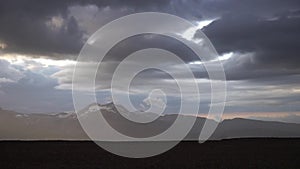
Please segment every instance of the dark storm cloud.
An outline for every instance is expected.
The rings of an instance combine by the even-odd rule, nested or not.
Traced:
[[[228,80],[248,79],[287,75],[299,74],[300,48],[299,49],[300,39],[300,5],[299,1],[272,1],[272,5],[267,6],[265,0],[258,3],[254,3],[246,7],[246,3],[235,3],[236,10],[231,9],[230,3],[234,2],[229,0],[226,6],[216,5],[216,8],[224,11],[220,18],[208,26],[203,29],[204,33],[208,36],[214,45],[218,52],[222,54],[232,52],[236,53],[236,56],[225,63],[225,69]],[[256,9],[254,4],[256,4]]]
[[[74,6],[95,5],[101,8],[109,7],[115,10],[121,10],[122,8],[131,9],[130,12],[157,11],[170,13],[192,20],[199,20],[204,16],[212,16],[216,17],[228,14],[237,15],[239,22],[251,24],[252,21],[244,20],[240,13],[255,13],[255,15],[261,15],[268,16],[289,11],[293,11],[299,7],[299,1],[293,0],[288,0],[284,1],[278,0],[246,1],[230,0],[226,1],[220,0],[213,1],[207,0],[194,0],[190,1],[180,0],[157,0],[151,1],[129,0],[65,0],[46,2],[38,0],[26,0],[22,1],[13,0],[9,1],[0,1],[0,40],[8,45],[7,52],[12,52],[36,54],[50,55],[56,53],[61,54],[77,54],[85,41],[84,35],[86,30],[81,30],[78,26],[78,21],[73,17],[69,15],[69,7]],[[53,17],[60,17],[63,21],[59,27],[54,30],[49,23]],[[206,32],[210,35],[211,31],[219,39],[228,38],[216,33],[217,32],[213,30]],[[225,50],[227,42],[224,48],[221,43],[216,40],[216,44],[221,51]],[[217,29],[223,25],[223,23],[216,25]],[[243,38],[245,32],[237,35]],[[212,37],[213,41],[216,38]]]
[[[254,62],[265,62],[273,65],[276,64],[295,63],[295,61],[299,61],[300,47],[299,49],[300,39],[300,15],[297,17],[288,17],[292,14],[286,14],[270,20],[269,20],[251,15],[225,15],[220,20],[216,21],[204,29],[204,31],[214,44],[217,49],[220,53],[224,53],[234,51],[243,53],[248,52],[255,52],[256,56]],[[284,63],[281,61],[288,61]]]
[[[268,16],[272,15],[276,13],[284,12],[288,10],[294,10],[299,9],[299,1],[297,0],[250,0],[252,1],[246,0],[203,0],[201,7],[202,10],[205,10],[206,13],[211,15],[215,15],[222,14],[220,15],[231,13],[239,14],[244,13],[252,14],[260,16]]]
[[[91,0],[89,1],[84,1],[92,4],[96,4],[98,7],[109,6],[113,8],[120,8],[125,7],[129,8],[134,9],[134,12],[148,12],[146,11],[164,12],[172,14],[183,17],[187,19],[194,20],[198,20],[202,17],[200,8],[197,8],[197,6],[200,7],[200,6],[203,1],[204,0],[188,0],[190,1],[182,0],[153,0],[149,1],[133,0],[105,0],[99,1],[95,0]]]
[[[70,4],[68,1],[41,1],[33,0],[17,1],[11,0],[13,1],[0,1],[0,40],[7,44],[8,48],[5,51],[10,52],[48,55],[55,53],[76,53],[83,43],[82,38],[83,32],[78,29],[77,22],[74,17],[69,17],[67,13],[67,9]],[[57,28],[51,28],[52,17],[61,17],[62,20],[60,24]]]
[[[300,24],[299,11],[299,1],[293,0],[256,0],[252,1],[228,0],[197,0],[190,1],[178,0],[157,0],[151,1],[129,0],[104,0],[100,1],[92,0],[65,0],[49,2],[44,2],[37,0],[27,0],[21,1],[12,0],[10,1],[0,1],[0,41],[7,44],[6,52],[12,52],[48,55],[61,54],[77,54],[85,41],[85,37],[86,30],[82,30],[78,25],[78,20],[70,14],[69,7],[74,6],[94,5],[98,6],[99,10],[106,7],[117,10],[124,8],[133,9],[129,12],[156,11],[171,13],[192,20],[201,20],[202,16],[220,17],[220,19],[203,29],[220,53],[232,52],[247,53],[254,53],[245,58],[232,59],[226,63],[227,68],[228,79],[240,79],[257,78],[257,72],[260,77],[272,75],[278,75],[295,74],[299,73],[297,66],[299,59]],[[168,42],[161,38],[159,38],[160,43],[153,43],[155,48],[162,46],[168,50],[187,51],[182,49],[178,44]],[[136,40],[131,45],[128,40],[124,46],[129,48],[112,53],[118,57],[118,53],[124,53],[128,54],[132,52],[131,48],[142,49],[135,42],[141,42],[141,40]],[[191,54],[181,54],[186,61],[190,61]],[[140,44],[147,47],[152,46],[146,43],[139,43]]]
[[[199,2],[184,3],[184,1],[176,0],[160,1],[162,0],[148,1],[141,1],[137,0],[133,1],[109,0],[98,1],[94,0],[65,0],[51,1],[29,0],[20,1],[14,0],[9,1],[0,1],[0,42],[4,42],[8,47],[4,50],[7,52],[11,52],[33,54],[42,55],[65,54],[77,54],[81,48],[86,39],[84,37],[86,30],[81,30],[78,26],[78,21],[73,17],[69,15],[69,7],[74,6],[95,5],[100,8],[109,7],[116,10],[120,10],[124,8],[132,9],[131,12],[151,11],[163,11],[180,15],[199,16],[199,12],[196,10],[189,10],[189,12],[184,12],[182,5],[188,6]]]
[[[104,61],[109,60],[120,61],[124,59],[129,55],[139,50],[145,49],[148,48],[158,48],[166,50],[171,52],[175,54],[180,57],[186,62],[190,62],[195,60],[199,60],[198,56],[186,45],[182,42],[177,40],[177,39],[162,35],[152,34],[143,34],[141,35],[136,35],[123,40],[116,44],[107,54],[107,56],[105,56]]]

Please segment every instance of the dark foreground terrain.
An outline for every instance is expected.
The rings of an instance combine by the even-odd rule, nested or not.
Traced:
[[[53,141],[29,142],[7,141],[0,142],[0,168],[3,169],[90,169],[116,168],[125,169],[160,168],[164,169],[169,168],[175,168],[182,169],[186,168],[193,169],[231,169],[235,168],[242,169],[252,168],[263,169],[273,169],[277,168],[288,169],[300,169],[300,139],[232,139],[234,140],[211,141],[201,144],[194,142],[183,142],[179,144],[171,150],[158,156],[144,159],[131,159],[117,156],[105,151],[100,148],[93,142],[75,142]]]

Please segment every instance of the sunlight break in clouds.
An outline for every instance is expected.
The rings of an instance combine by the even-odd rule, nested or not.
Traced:
[[[225,61],[231,58],[232,56],[233,58],[234,53],[232,52],[228,52],[230,53],[226,53],[218,57],[217,58],[210,61],[211,62],[221,61]],[[189,64],[194,65],[200,65],[204,63],[201,61],[192,61],[194,62],[190,62]]]
[[[10,63],[10,64],[22,66],[29,66],[26,68],[30,69],[33,65],[37,66],[38,65],[42,67],[46,67],[53,66],[62,67],[70,65],[75,65],[76,63],[76,61],[70,60],[57,60],[45,58],[44,57],[32,58],[25,55],[15,54],[5,54],[0,56],[0,59],[4,60]]]
[[[0,50],[3,49],[7,48],[7,44],[3,43],[0,41]]]
[[[197,22],[195,27],[190,28],[186,30],[186,31],[179,35],[186,39],[192,41],[193,41],[197,43],[199,42],[199,39],[194,39],[194,35],[196,34],[197,30],[202,29],[207,26],[209,25],[214,21],[218,19],[214,19],[210,20],[206,20]]]

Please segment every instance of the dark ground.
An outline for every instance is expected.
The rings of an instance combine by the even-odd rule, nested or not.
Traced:
[[[170,168],[175,168],[182,169],[187,168],[191,169],[195,168],[200,169],[246,169],[250,168],[257,169],[300,169],[300,139],[232,139],[234,140],[210,141],[200,145],[196,142],[182,142],[171,150],[161,155],[144,159],[131,159],[117,156],[103,150],[92,142],[65,142],[59,141],[37,142],[28,142],[6,141],[0,142],[0,169],[90,169],[108,169],[112,168],[129,169],[136,169],[148,168],[150,169],[161,168],[165,169]]]

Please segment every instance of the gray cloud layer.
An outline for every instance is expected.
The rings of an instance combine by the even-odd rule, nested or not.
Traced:
[[[0,30],[0,41],[6,43],[8,47],[6,49],[7,52],[11,52],[26,53],[40,55],[69,54],[77,54],[86,40],[84,35],[88,31],[79,29],[78,25],[78,21],[74,16],[70,15],[70,7],[84,5],[96,5],[100,10],[107,7],[117,13],[118,11],[127,10],[124,14],[142,11],[164,11],[172,13],[181,13],[185,10],[180,10],[183,4],[188,5],[180,1],[132,1],[123,1],[117,0],[109,1],[73,0],[51,1],[27,0],[21,1],[13,0],[11,1],[0,1],[0,21],[1,25]],[[111,12],[111,16],[106,16],[108,21],[115,18]],[[197,10],[190,12],[192,17]],[[189,14],[189,12],[185,12],[185,16]]]
[[[83,0],[67,0],[55,1],[21,0],[0,1],[0,43],[4,43],[8,46],[0,52],[5,53],[19,53],[34,57],[33,55],[43,55],[56,59],[65,59],[72,55],[77,55],[88,36],[104,24],[120,16],[136,12],[155,11],[171,13],[193,21],[219,18],[203,29],[221,55],[232,52],[232,57],[223,62],[228,80],[229,92],[229,99],[227,111],[299,111],[298,101],[299,93],[297,86],[300,81],[299,75],[300,71],[299,65],[300,43],[300,2],[296,0],[256,0],[252,1],[242,0],[194,0],[190,1],[180,0],[153,1],[127,0],[105,0],[101,1]],[[66,86],[70,87],[71,81],[72,66],[60,68],[48,76],[41,76],[36,72],[24,71],[15,67],[11,67],[8,62],[0,61],[0,72],[1,98],[6,100],[0,104],[12,105],[14,100],[20,103],[27,97],[31,97],[38,101],[44,100],[39,108],[31,108],[31,110],[39,110],[51,100],[57,100],[56,96],[62,98],[60,109],[64,110],[70,107],[71,94],[54,89],[60,87],[64,90]],[[157,36],[143,36],[132,38],[122,42],[111,51],[106,59],[107,69],[107,74],[111,75],[113,69],[120,60],[134,51],[149,47],[160,47],[178,54],[187,62],[195,60],[194,54],[177,41]],[[144,82],[155,80],[155,85],[161,83],[160,78],[168,79],[158,71],[144,72]],[[207,78],[202,65],[191,65],[198,78]],[[267,106],[261,106],[257,103],[263,103]],[[203,107],[208,107],[207,101]],[[25,106],[25,102],[19,106]],[[175,105],[174,110],[179,109]],[[259,94],[265,91],[264,95]]]
[[[216,21],[203,30],[214,44],[217,49],[220,53],[233,52],[231,51],[242,53],[254,53],[250,58],[244,57],[249,60],[244,62],[240,65],[246,69],[250,69],[254,70],[261,69],[262,71],[269,70],[269,74],[276,72],[281,75],[288,73],[292,74],[299,73],[299,69],[298,67],[300,50],[299,46],[300,42],[300,15],[293,16],[294,13],[286,14],[278,17],[267,19],[251,15],[236,15],[232,14],[223,16],[220,20]],[[269,76],[265,73],[257,74],[257,77]],[[244,78],[242,77],[231,77],[235,79]],[[277,72],[279,69],[282,72]],[[243,77],[247,79],[247,76]]]
[[[56,53],[71,54],[77,53],[83,44],[83,31],[79,30],[76,19],[73,17],[68,15],[68,7],[70,4],[66,1],[46,2],[31,0],[25,1],[0,1],[0,20],[1,24],[0,33],[0,40],[7,44],[6,52],[25,53],[43,55],[52,55]]]

